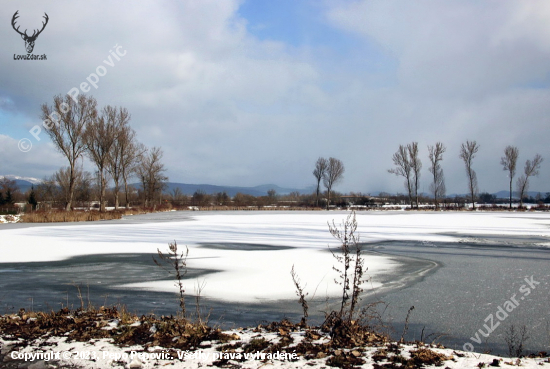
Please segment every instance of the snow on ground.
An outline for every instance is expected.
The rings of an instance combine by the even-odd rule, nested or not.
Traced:
[[[0,224],[3,223],[16,223],[20,221],[20,219],[21,215],[0,215]]]
[[[304,331],[290,332],[293,342],[286,351],[270,353],[255,352],[245,353],[241,348],[254,339],[264,339],[271,343],[277,343],[280,339],[279,334],[251,329],[237,329],[223,332],[235,338],[225,344],[238,347],[226,353],[218,351],[222,343],[209,341],[202,343],[198,350],[167,350],[160,347],[152,347],[145,349],[140,346],[119,347],[113,344],[110,339],[94,339],[87,342],[67,342],[67,338],[51,337],[37,340],[32,344],[18,350],[12,350],[11,346],[17,341],[0,340],[0,348],[3,356],[4,365],[18,364],[20,368],[48,368],[48,363],[58,367],[76,367],[85,369],[110,368],[132,368],[151,369],[159,367],[165,367],[177,369],[184,368],[222,367],[241,368],[327,368],[327,359],[326,355],[306,359],[303,354],[293,354],[291,349],[304,339]],[[413,344],[401,344],[398,353],[405,359],[411,358],[411,353],[423,347],[448,358],[439,365],[422,365],[423,368],[471,369],[482,367],[490,367],[497,361],[499,367],[508,368],[519,367],[530,369],[550,366],[548,358],[503,358],[491,355],[464,352],[460,351]],[[376,346],[340,350],[346,354],[359,354],[365,363],[353,367],[369,369],[376,368],[375,364],[382,365],[390,362],[386,358],[375,358],[374,354],[382,351],[391,352],[388,344]],[[329,337],[323,336],[314,344],[322,344],[329,341]],[[388,358],[396,354],[389,353]]]
[[[335,273],[332,269],[334,261],[326,246],[338,247],[338,242],[329,234],[327,223],[333,220],[338,224],[348,215],[346,211],[326,212],[285,212],[189,213],[191,219],[168,222],[149,221],[142,224],[123,220],[106,223],[101,222],[65,225],[52,225],[0,230],[0,242],[1,262],[26,262],[59,260],[79,255],[121,253],[156,253],[157,248],[166,251],[169,242],[177,241],[181,251],[187,245],[189,249],[188,268],[217,270],[197,282],[206,284],[203,296],[232,301],[249,302],[268,299],[295,298],[289,274],[293,265],[311,295],[315,293],[320,297],[338,294],[338,286],[333,283]],[[534,236],[548,238],[549,242],[542,242],[541,245],[550,245],[550,215],[546,213],[444,212],[366,212],[357,214],[358,229],[363,242],[386,240],[411,240],[457,242],[464,236]],[[387,256],[369,256],[367,264],[369,276],[374,280],[372,287],[377,287],[376,275],[381,272],[390,272],[397,264]],[[159,291],[175,291],[172,281],[149,282],[140,281],[124,287],[151,289]],[[187,281],[186,290],[193,291],[197,281]],[[238,248],[247,243],[252,250]],[[284,249],[275,246],[292,247]],[[274,247],[265,249],[265,245]]]

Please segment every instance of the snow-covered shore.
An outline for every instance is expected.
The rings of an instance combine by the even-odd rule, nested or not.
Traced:
[[[353,367],[369,369],[389,367],[396,368],[405,366],[390,366],[392,362],[402,362],[420,354],[430,357],[423,364],[409,368],[436,368],[465,369],[498,366],[506,368],[518,367],[531,369],[550,366],[548,358],[505,358],[492,355],[465,352],[417,343],[404,344],[388,343],[356,348],[329,350],[328,356],[324,351],[316,352],[312,349],[311,354],[297,353],[295,349],[300,342],[304,342],[306,336],[304,330],[287,333],[292,343],[282,351],[251,351],[244,349],[255,341],[265,341],[272,345],[280,343],[282,334],[256,329],[236,329],[222,332],[233,339],[223,343],[218,341],[204,341],[198,349],[192,350],[167,349],[159,346],[145,348],[139,345],[120,347],[112,343],[111,339],[94,339],[87,342],[69,342],[66,337],[50,337],[33,341],[33,343],[16,349],[12,346],[18,342],[0,339],[1,366],[5,368],[26,368],[33,369],[66,367],[88,369],[119,368],[134,368],[151,369],[161,367],[166,367],[175,369],[212,367],[239,368],[322,368],[331,367],[326,363],[335,358],[357,358],[357,364]],[[324,335],[311,343],[320,346],[328,343],[330,338]],[[443,360],[429,364],[434,357]]]
[[[16,223],[20,221],[20,217],[22,217],[18,214],[16,215],[0,215],[0,224],[7,223]]]

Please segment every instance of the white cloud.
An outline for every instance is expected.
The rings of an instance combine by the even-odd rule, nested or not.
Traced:
[[[62,166],[67,166],[61,158],[50,144],[37,144],[31,141],[30,151],[24,152],[19,149],[19,140],[0,133],[0,175],[26,173],[36,173],[36,177],[41,178],[47,174],[51,174]],[[28,143],[25,143],[25,148],[28,147]]]
[[[410,2],[400,1],[360,1],[346,2],[344,6],[335,6],[328,14],[329,19],[336,25],[380,44],[399,60],[398,74],[401,86],[412,92],[438,96],[442,94],[452,97],[471,98],[546,78],[550,69],[547,62],[550,52],[550,25],[547,20],[550,16],[550,6],[546,3],[502,1],[497,2],[451,1],[440,2],[431,0]]]
[[[171,180],[240,185],[275,183],[286,186],[306,186],[313,183],[312,166],[318,156],[334,156],[343,160],[348,170],[341,189],[359,191],[402,190],[401,181],[387,174],[393,152],[404,142],[419,141],[427,170],[427,145],[441,140],[449,147],[444,164],[450,192],[463,192],[463,170],[457,154],[461,141],[474,138],[483,145],[478,158],[480,185],[485,183],[488,191],[502,188],[493,180],[502,174],[497,163],[506,144],[519,145],[523,161],[538,151],[545,157],[547,128],[550,42],[550,8],[545,1],[520,2],[506,1],[326,1],[326,23],[344,38],[359,38],[358,46],[339,56],[337,44],[291,46],[283,40],[259,40],[248,30],[248,20],[239,17],[240,1],[207,1],[115,3],[105,1],[69,3],[27,1],[0,9],[2,19],[9,19],[17,9],[29,24],[47,10],[51,22],[37,41],[36,52],[48,54],[48,62],[19,62],[10,60],[10,53],[22,53],[23,43],[7,23],[3,24],[0,46],[9,54],[0,60],[0,101],[12,101],[9,107],[0,102],[0,109],[26,115],[36,125],[40,105],[86,80],[107,57],[116,43],[128,52],[99,80],[99,88],[91,91],[101,104],[123,105],[129,109],[139,139],[149,146],[162,146]],[[35,166],[61,162],[44,155],[34,157]],[[12,165],[28,160],[10,151]],[[550,177],[542,168],[540,187]],[[16,145],[19,138],[11,133],[10,145]],[[37,176],[28,170],[20,175]]]

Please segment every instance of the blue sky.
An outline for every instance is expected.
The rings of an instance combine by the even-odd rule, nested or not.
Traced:
[[[259,1],[249,0],[242,3],[238,10],[238,15],[246,19],[248,32],[262,40],[276,40],[295,47],[328,47],[332,50],[341,53],[348,53],[353,48],[363,47],[363,43],[359,40],[352,37],[347,33],[329,26],[324,18],[323,9],[320,2],[301,0]]]
[[[443,162],[448,192],[465,192],[466,180],[458,154],[462,141],[477,140],[481,147],[475,163],[481,191],[496,191],[506,188],[507,179],[499,163],[506,145],[519,146],[521,165],[537,153],[550,158],[545,137],[549,136],[550,5],[546,2],[431,0],[414,1],[396,0],[291,1],[189,0],[132,3],[101,1],[60,3],[52,1],[29,0],[9,3],[0,10],[0,49],[5,51],[0,57],[0,154],[3,158],[0,173],[42,178],[66,164],[43,133],[39,142],[27,133],[32,126],[39,123],[40,105],[86,80],[118,44],[128,51],[91,92],[100,105],[124,106],[130,111],[138,139],[148,147],[161,146],[170,181],[250,186],[267,183],[303,188],[313,185],[312,167],[319,156],[340,158],[346,166],[345,178],[338,190],[359,192],[404,191],[401,179],[386,173],[392,166],[391,157],[400,144],[418,141],[423,164],[421,187],[428,192],[429,180],[427,146],[441,140],[448,148]],[[16,61],[12,56],[24,53],[24,43],[11,27],[10,19],[18,9],[22,27],[34,27],[46,11],[51,20],[36,42],[35,54],[47,54],[48,61]],[[550,178],[549,161],[544,161],[540,177],[532,181],[531,189],[545,191]],[[24,137],[32,138],[33,148],[29,153],[19,152],[17,144]],[[85,159],[85,168],[93,172],[93,166]]]
[[[279,41],[295,52],[308,52],[319,58],[315,62],[324,67],[327,72],[336,72],[340,69],[352,68],[356,70],[360,68],[362,73],[384,74],[384,84],[391,83],[394,78],[397,61],[378,44],[373,40],[366,40],[351,32],[332,26],[326,18],[325,9],[320,1],[299,0],[295,1],[287,0],[276,1],[256,0],[243,1],[237,14],[245,19],[247,28],[250,34],[264,41]],[[329,83],[326,88],[331,88]]]

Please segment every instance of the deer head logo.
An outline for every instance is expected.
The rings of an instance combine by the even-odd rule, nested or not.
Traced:
[[[35,30],[31,36],[27,35],[27,30],[23,33],[19,31],[19,25],[16,29],[16,20],[19,16],[17,10],[12,18],[12,26],[17,33],[19,33],[25,42],[25,46],[28,53],[32,53],[36,39],[38,36],[44,29],[48,22],[49,18],[45,12],[45,22],[43,22],[42,30]]]

